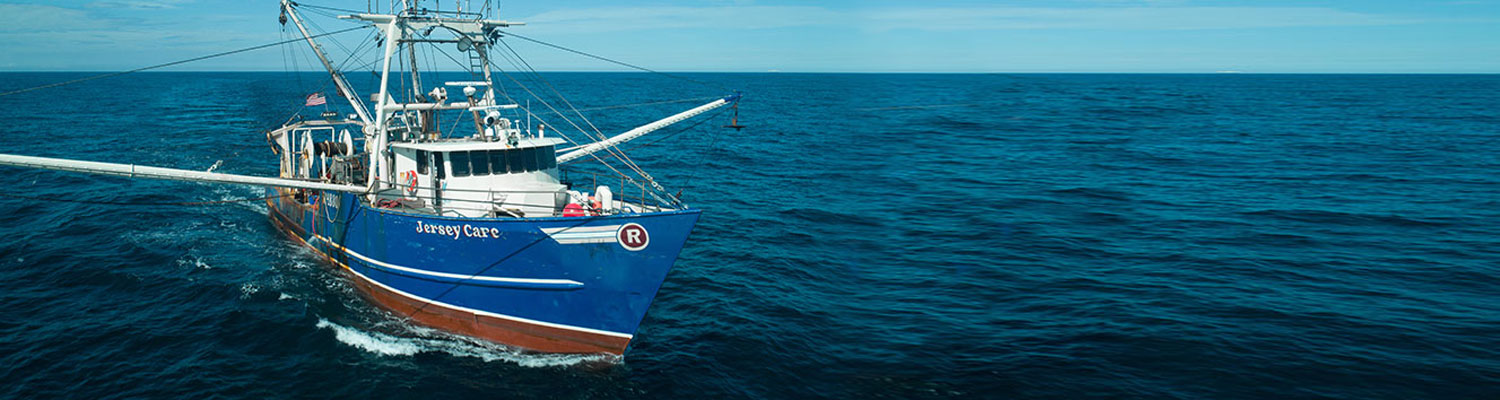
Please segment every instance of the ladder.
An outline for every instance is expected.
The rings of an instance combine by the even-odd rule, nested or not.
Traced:
[[[476,74],[481,73],[486,62],[485,57],[480,52],[482,51],[477,48],[468,52],[469,60],[469,71]]]

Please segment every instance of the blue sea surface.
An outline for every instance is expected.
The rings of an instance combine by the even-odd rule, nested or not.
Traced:
[[[156,181],[7,168],[0,226],[0,398],[865,398],[1245,398],[1500,398],[1500,75],[681,74],[682,79],[643,73],[545,73],[545,78],[605,132],[619,132],[696,105],[692,102],[616,108],[610,106],[745,92],[737,131],[721,128],[730,115],[722,110],[628,143],[633,160],[705,213],[625,357],[528,354],[411,325],[364,300],[342,275],[272,227],[260,202],[167,207],[153,204],[264,197],[262,188]],[[272,176],[278,171],[263,133],[297,112],[306,93],[329,87],[323,74],[249,73],[140,73],[0,98],[0,152]],[[0,73],[0,92],[87,76],[83,73]]]

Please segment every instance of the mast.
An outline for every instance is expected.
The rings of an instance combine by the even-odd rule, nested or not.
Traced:
[[[369,176],[369,188],[372,193],[380,189],[381,173],[385,163],[385,156],[386,140],[388,136],[388,115],[392,112],[385,109],[390,100],[389,91],[389,78],[392,58],[396,50],[398,25],[400,21],[399,17],[393,16],[386,25],[386,38],[378,104],[374,129],[366,129],[368,151],[370,155]],[[404,36],[404,29],[400,35]]]
[[[472,49],[478,56],[482,65],[483,77],[485,81],[490,83],[486,88],[484,102],[492,105],[497,103],[495,96],[493,80],[491,74],[492,73],[486,49],[489,47],[485,46],[476,46]]]
[[[327,56],[311,37],[298,14],[292,6],[289,0],[282,0],[282,9],[288,14],[316,55],[331,75],[334,82],[340,93],[353,107],[359,119],[366,124],[372,122],[368,111],[362,101],[356,94],[340,72],[333,66]]]
[[[399,49],[397,43],[405,43],[409,46],[418,42],[452,42],[452,40],[438,40],[406,37],[407,32],[419,32],[440,27],[454,32],[470,41],[476,50],[489,43],[486,34],[498,28],[520,25],[525,23],[499,20],[469,19],[438,16],[406,15],[414,6],[411,2],[402,1],[403,12],[395,14],[356,14],[339,17],[365,21],[384,28],[385,45],[379,93],[372,124],[366,125],[367,151],[370,155],[369,176],[368,181],[372,192],[381,189],[384,178],[391,174],[388,156],[386,152],[389,142],[390,115],[421,104],[392,104],[396,101],[390,94],[390,76],[393,59]],[[493,103],[493,89],[489,88],[483,100],[468,104],[469,108]],[[486,61],[486,79],[489,79]]]
[[[406,101],[410,102],[417,99],[423,98],[422,89],[419,71],[418,58],[416,50],[417,46],[413,43],[406,43],[408,54],[408,63],[410,64],[412,89],[408,95]]]

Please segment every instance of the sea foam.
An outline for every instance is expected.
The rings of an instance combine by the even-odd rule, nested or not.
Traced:
[[[621,357],[608,354],[548,354],[526,353],[518,349],[485,343],[431,329],[412,326],[403,326],[417,337],[400,336],[387,333],[368,331],[342,325],[320,318],[316,324],[316,328],[332,330],[339,342],[380,356],[411,356],[421,353],[444,353],[452,356],[477,358],[487,362],[506,362],[525,367],[545,367],[564,366],[600,362],[619,362]]]

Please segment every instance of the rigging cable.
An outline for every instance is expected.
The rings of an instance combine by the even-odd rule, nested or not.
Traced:
[[[634,103],[605,106],[582,108],[578,108],[577,111],[593,111],[613,109],[638,107],[642,106],[666,104],[690,102],[698,102],[722,98],[725,96],[708,96],[706,97],[686,98],[684,99]]]
[[[691,189],[693,179],[695,178],[699,171],[703,170],[704,161],[709,157],[709,153],[714,151],[718,140],[721,136],[721,134],[714,134],[709,144],[702,152],[701,150],[698,161],[692,164],[699,167],[692,169],[688,176],[679,190],[679,195],[684,190]]]
[[[255,50],[305,40],[302,38],[295,39],[260,45],[176,61],[123,71],[103,74],[16,90],[0,93],[0,97],[24,93],[44,89],[68,85],[100,79],[171,66]],[[312,36],[313,38],[332,35],[365,28],[368,26],[359,26],[351,28]]]
[[[504,40],[499,40],[500,43],[529,71],[531,75],[548,87],[556,96],[597,133],[593,138],[597,139],[601,142],[607,142],[608,136],[598,129],[588,118],[578,111],[576,107],[552,85],[544,78],[523,58]],[[625,165],[643,179],[650,181],[654,181],[654,179],[636,164],[626,155],[619,151],[617,146],[610,144],[603,148],[606,152],[612,154]],[[586,136],[591,135],[559,112],[562,117]],[[555,112],[558,111],[544,100],[542,102]],[[541,97],[527,89],[532,96],[541,99]],[[602,163],[603,159],[596,156],[594,158]],[[511,60],[507,55],[506,59]]]
[[[322,6],[292,1],[288,2],[294,6],[326,10],[330,11],[341,12],[345,12],[353,14],[361,14],[362,12],[356,10]]]
[[[491,58],[490,63],[499,70],[505,76],[510,79],[532,96],[538,99],[541,103],[563,119],[580,132],[589,137],[589,133],[567,117],[567,115],[558,110],[551,104],[508,73],[494,65],[494,60]],[[616,174],[634,182],[635,178],[630,178],[600,157],[595,153],[589,153],[589,155]],[[570,142],[577,145],[578,143],[563,135]],[[544,120],[541,120],[544,125],[551,125]],[[613,151],[607,147],[606,150]],[[514,98],[510,100],[514,103]]]
[[[306,108],[305,103],[301,102],[296,102],[295,110],[289,109],[290,115],[288,119],[281,124],[283,125],[288,124],[300,114],[300,112]],[[335,68],[341,70],[353,61],[360,55],[356,52],[352,52]],[[320,82],[321,84],[316,92],[323,92],[330,84],[334,84],[331,77]],[[373,37],[375,32],[373,31],[368,35],[354,48],[357,50],[363,48],[366,43]],[[270,126],[266,126],[263,130],[269,130]],[[293,49],[291,53],[297,53]],[[298,91],[303,90],[299,86]],[[300,73],[299,75],[299,85],[300,83]]]
[[[639,70],[658,74],[695,83],[706,86],[726,91],[733,91],[723,86],[690,78],[658,71],[592,54],[545,42],[539,40],[516,34],[507,30],[499,30],[505,34],[543,45],[585,56],[616,64]]]
[[[544,84],[598,134],[597,139],[601,141],[607,141],[607,136],[601,131],[546,79],[540,76],[540,74],[503,39],[498,39],[500,43],[526,67],[534,77]],[[615,145],[611,144],[604,147],[605,151],[614,156],[648,182],[660,190],[660,186],[655,183],[655,179],[638,166],[633,160]],[[589,54],[537,41],[533,39],[522,37],[522,38],[572,52],[589,56],[647,71],[710,86],[707,83],[647,69]],[[602,162],[602,158],[594,157]],[[671,197],[671,193],[664,193]]]
[[[583,114],[564,96],[548,81],[544,78],[522,57],[501,38],[499,41],[514,58],[512,59],[504,53],[500,54],[517,67],[518,72],[529,72],[535,81],[540,82],[548,88],[556,98],[560,100],[592,129],[598,134],[592,138],[602,141],[608,138],[596,125]],[[620,158],[629,166],[630,160],[622,154]],[[521,71],[521,66],[525,66],[525,71]],[[587,136],[589,132],[582,132]],[[568,117],[564,115],[560,115],[567,119]]]

